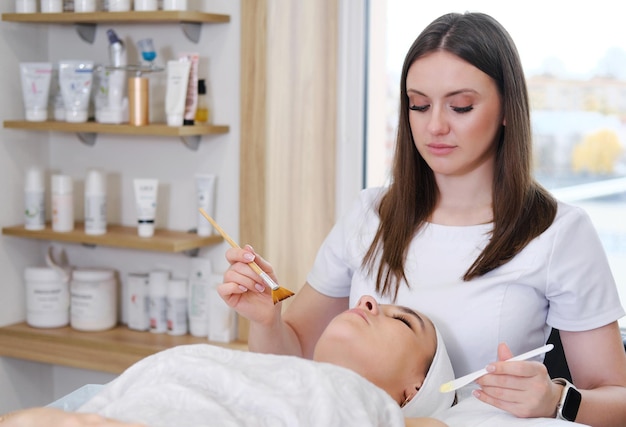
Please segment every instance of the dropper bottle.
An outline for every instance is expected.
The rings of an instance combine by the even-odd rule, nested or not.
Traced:
[[[195,119],[197,123],[205,124],[208,122],[210,113],[209,108],[206,92],[206,86],[205,79],[198,79],[198,98]]]

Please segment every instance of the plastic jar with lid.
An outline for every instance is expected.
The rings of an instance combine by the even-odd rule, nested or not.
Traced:
[[[26,293],[26,321],[30,326],[38,328],[53,328],[65,326],[69,324],[69,309],[70,305],[69,288],[68,283],[64,281],[62,276],[54,269],[42,267],[30,267],[25,269],[24,273]]]
[[[73,271],[70,286],[71,301],[70,310],[70,324],[72,328],[83,331],[99,331],[113,328],[117,323],[117,282],[114,270],[104,269],[77,269]]]

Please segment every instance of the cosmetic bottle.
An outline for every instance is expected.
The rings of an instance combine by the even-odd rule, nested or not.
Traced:
[[[189,333],[194,336],[207,338],[209,330],[209,298],[211,285],[212,265],[210,260],[205,258],[193,258],[191,262],[191,267],[189,277],[188,306],[189,324]]]
[[[43,230],[45,227],[45,189],[43,173],[39,168],[30,168],[26,175],[24,200],[25,206],[25,229],[30,230]]]
[[[128,327],[133,330],[146,331],[150,330],[150,314],[149,309],[150,305],[149,292],[149,273],[129,273],[127,277],[128,293]]]
[[[166,302],[167,324],[167,331],[169,335],[185,335],[188,330],[188,326],[187,295],[188,291],[187,286],[187,281],[183,279],[171,279],[168,284]]]
[[[205,79],[198,79],[198,94],[197,107],[196,112],[195,121],[200,124],[205,124],[208,122],[210,113],[206,91],[206,86]]]
[[[56,232],[68,232],[74,229],[73,194],[73,183],[71,177],[64,175],[52,175],[52,229]]]
[[[106,233],[107,229],[106,210],[107,210],[106,197],[106,179],[102,172],[94,169],[89,171],[85,180],[84,215],[84,230],[86,234],[93,235],[101,235]]]
[[[167,332],[167,313],[166,309],[167,287],[169,281],[170,275],[168,271],[160,270],[154,270],[149,273],[149,303],[150,325],[150,332],[155,333],[163,333]]]

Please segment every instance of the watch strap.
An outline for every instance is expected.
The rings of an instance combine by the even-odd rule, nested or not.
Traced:
[[[551,380],[555,383],[563,386],[561,396],[557,405],[555,418],[572,422],[575,421],[581,401],[581,394],[571,382],[563,378],[556,378]]]

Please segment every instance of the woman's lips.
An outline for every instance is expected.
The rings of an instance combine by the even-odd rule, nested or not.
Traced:
[[[427,144],[427,147],[430,153],[431,153],[438,156],[450,154],[451,152],[455,150],[456,146],[452,145],[442,144],[432,143],[434,144]]]
[[[352,313],[357,315],[364,319],[367,323],[368,321],[367,316],[362,310],[354,308],[354,309],[347,310],[347,313]]]

